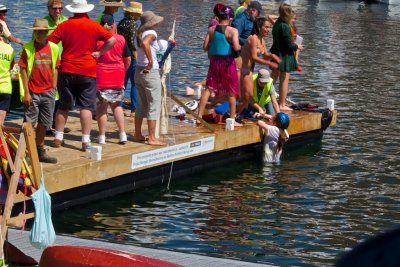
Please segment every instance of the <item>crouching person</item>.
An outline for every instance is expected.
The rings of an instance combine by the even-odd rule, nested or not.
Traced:
[[[34,40],[24,45],[19,63],[20,69],[20,89],[21,99],[24,105],[25,115],[25,121],[36,124],[36,141],[39,159],[40,162],[53,163],[57,163],[57,158],[48,156],[44,147],[44,143],[46,131],[46,127],[51,127],[55,102],[57,79],[58,74],[57,69],[60,64],[58,53],[59,53],[59,47],[53,43],[47,41],[48,26],[48,21],[45,19],[35,19],[32,29]]]

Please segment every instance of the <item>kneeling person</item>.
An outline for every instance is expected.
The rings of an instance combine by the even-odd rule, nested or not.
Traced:
[[[20,69],[20,88],[21,100],[24,104],[25,116],[25,121],[33,123],[37,123],[36,128],[36,142],[40,162],[57,163],[57,158],[48,156],[44,148],[44,143],[46,131],[46,127],[50,127],[52,122],[55,100],[58,73],[57,69],[60,64],[59,55],[59,50],[58,46],[47,40],[48,26],[47,20],[43,19],[35,19],[32,29],[33,31],[34,40],[24,45],[19,63]]]
[[[270,76],[269,70],[264,69],[260,69],[257,74],[253,74],[253,80],[254,84],[253,91],[253,96],[247,109],[243,111],[246,116],[253,116],[256,112],[261,117],[271,119],[276,113],[280,112],[279,105],[276,98],[276,92],[273,84],[273,80]]]

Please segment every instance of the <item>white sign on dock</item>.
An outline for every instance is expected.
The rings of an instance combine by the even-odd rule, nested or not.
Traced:
[[[193,141],[172,146],[165,147],[158,149],[140,153],[132,155],[132,163],[131,167],[133,170],[165,162],[169,162],[176,159],[195,155],[214,150],[215,138],[214,136],[205,138]]]

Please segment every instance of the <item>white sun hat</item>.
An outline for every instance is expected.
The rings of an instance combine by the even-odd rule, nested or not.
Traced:
[[[66,5],[66,8],[69,12],[74,13],[87,13],[94,9],[94,5],[92,4],[88,4],[86,0],[73,0],[71,5]]]

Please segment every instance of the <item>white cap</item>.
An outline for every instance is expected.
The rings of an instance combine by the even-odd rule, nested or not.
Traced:
[[[4,11],[9,9],[4,5],[0,4],[0,11]]]

